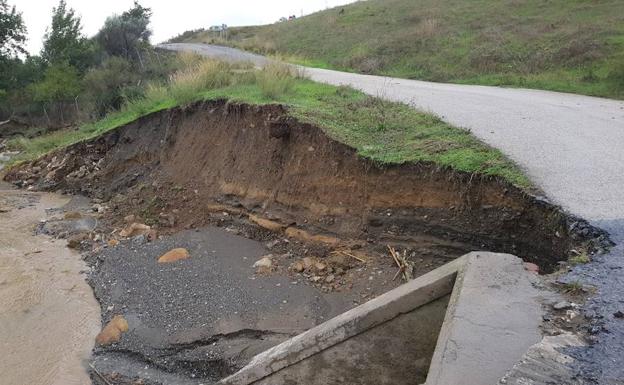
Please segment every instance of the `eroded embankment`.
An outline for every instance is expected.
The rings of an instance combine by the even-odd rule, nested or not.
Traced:
[[[558,208],[498,179],[462,173],[428,164],[381,165],[358,156],[355,150],[328,137],[321,129],[292,119],[281,106],[253,106],[212,101],[155,113],[95,138],[49,154],[33,162],[12,169],[5,179],[26,186],[87,194],[105,200],[117,201],[118,210],[124,207],[140,211],[147,220],[157,224],[159,211],[174,207],[185,212],[178,221],[181,228],[205,224],[215,203],[246,213],[253,213],[273,220],[291,236],[309,240],[309,234],[325,234],[324,238],[311,239],[335,247],[337,242],[353,247],[382,247],[387,244],[408,247],[418,255],[454,257],[477,248],[515,254],[538,264],[544,270],[550,270],[558,260],[566,259],[569,250],[601,237],[601,233],[580,220],[567,216]]]

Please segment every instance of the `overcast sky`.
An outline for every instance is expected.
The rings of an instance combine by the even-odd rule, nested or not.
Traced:
[[[223,23],[233,26],[263,24],[274,22],[283,16],[295,14],[299,17],[302,12],[306,14],[326,8],[353,2],[353,0],[227,0],[220,1],[214,0],[194,1],[190,0],[141,0],[140,3],[144,6],[152,8],[153,14],[151,28],[154,34],[151,42],[158,43],[187,30]],[[38,54],[42,46],[41,41],[46,29],[50,25],[52,8],[58,4],[58,0],[8,0],[9,5],[15,5],[23,15],[28,31],[27,49],[33,54]],[[107,16],[115,13],[119,14],[131,7],[134,0],[66,0],[68,6],[75,9],[82,18],[83,32],[90,36],[94,35],[103,24]]]

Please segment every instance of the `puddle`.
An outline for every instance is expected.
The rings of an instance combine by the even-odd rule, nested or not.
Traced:
[[[3,188],[0,184],[0,340],[4,358],[0,362],[0,375],[3,385],[76,385],[91,384],[86,368],[86,360],[90,355],[94,339],[100,327],[100,310],[92,292],[81,273],[86,267],[79,255],[65,247],[65,241],[34,235],[33,228],[42,219],[46,217],[46,208],[61,207],[68,200],[54,194],[35,194]]]

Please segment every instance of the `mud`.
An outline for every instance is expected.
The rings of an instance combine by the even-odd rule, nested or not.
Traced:
[[[332,139],[317,127],[295,121],[282,106],[252,106],[213,101],[151,114],[118,129],[11,169],[5,179],[23,188],[87,195],[98,202],[99,224],[105,231],[80,243],[94,272],[88,278],[99,300],[104,322],[122,313],[131,327],[118,344],[96,348],[94,382],[129,383],[138,377],[146,383],[207,384],[235,371],[256,353],[400,284],[393,259],[388,256],[388,245],[394,248],[410,262],[416,277],[468,252],[484,249],[515,254],[540,266],[541,272],[552,272],[572,249],[594,252],[610,246],[606,234],[567,214],[545,200],[498,179],[462,173],[428,164],[380,165],[358,156],[353,149]],[[149,243],[143,236],[125,240],[118,236],[128,214],[155,229],[160,239]],[[70,230],[94,224],[78,219],[45,224],[40,230],[59,236],[69,236]],[[192,257],[169,266],[156,264],[157,258],[171,248],[187,247]],[[260,274],[252,266],[256,260],[269,253],[275,265]],[[296,267],[304,258],[321,263],[322,269]]]
[[[56,210],[67,203],[68,199],[50,194],[30,193],[8,189],[7,185],[0,185],[0,339],[4,355],[0,365],[1,384],[12,385],[30,384],[35,385],[85,385],[90,383],[86,365],[93,346],[93,339],[100,326],[99,307],[82,273],[87,268],[79,254],[66,248],[65,241],[34,234],[34,230],[39,221],[54,215]]]

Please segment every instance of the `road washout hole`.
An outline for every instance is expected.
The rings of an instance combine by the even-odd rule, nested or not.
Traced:
[[[213,227],[220,227],[240,238],[265,242],[278,267],[269,271],[270,279],[297,274],[307,277],[304,281],[324,294],[347,293],[349,289],[369,286],[370,271],[357,275],[362,260],[369,266],[392,266],[388,245],[412,262],[417,277],[473,250],[486,250],[513,254],[538,265],[542,273],[554,272],[558,261],[566,260],[571,249],[602,247],[607,241],[604,233],[545,200],[500,179],[464,173],[427,163],[382,165],[359,156],[354,149],[330,138],[321,128],[296,121],[281,105],[256,106],[219,100],[203,102],[151,114],[92,139],[50,153],[39,159],[11,168],[5,179],[22,187],[88,195],[110,208],[103,219],[112,228],[124,228],[124,216],[130,214],[170,237],[136,249],[139,253],[154,246],[149,255],[167,251],[192,236],[189,229],[198,229],[200,235],[210,236]],[[137,347],[150,333],[136,337],[135,344],[105,350],[111,359],[117,353],[133,359],[137,367],[149,361],[164,371],[215,379],[240,368],[246,358],[234,363],[226,353],[211,361],[198,359],[187,351],[205,354],[206,345],[219,342],[199,333],[183,344],[168,342],[153,350],[154,345]],[[105,323],[113,315],[105,309],[127,302],[111,300],[116,289],[101,290],[112,277],[92,283],[101,305]],[[224,344],[251,339],[279,343],[291,334],[256,334],[226,334]],[[108,250],[93,259],[97,274],[106,274],[117,252]],[[377,289],[376,295],[398,284],[390,274]],[[321,295],[327,317],[353,305],[342,303],[331,311]],[[254,246],[247,267],[264,253]],[[141,322],[141,313],[129,314],[131,324]],[[314,267],[295,265],[305,255]],[[200,263],[192,258],[180,265]],[[155,271],[153,282],[162,282]],[[140,271],[139,264],[127,271]],[[130,276],[122,282],[129,283],[135,278]],[[201,244],[201,238],[187,245]],[[119,264],[132,256],[118,259]],[[355,272],[348,280],[346,272]],[[160,334],[171,336],[170,330]]]

